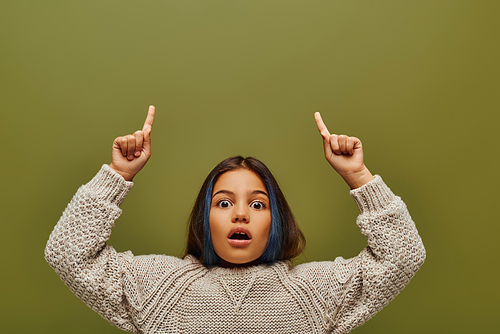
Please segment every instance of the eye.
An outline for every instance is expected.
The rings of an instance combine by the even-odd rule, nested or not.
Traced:
[[[261,210],[265,208],[265,204],[261,202],[257,201],[255,201],[250,204],[250,207],[257,210]]]
[[[231,206],[232,205],[230,201],[226,200],[222,200],[218,202],[217,202],[216,206],[220,207],[221,208],[227,208]]]

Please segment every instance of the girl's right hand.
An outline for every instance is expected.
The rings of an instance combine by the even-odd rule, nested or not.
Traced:
[[[112,150],[112,160],[110,167],[119,174],[127,181],[131,181],[136,174],[142,169],[150,157],[151,155],[151,138],[150,136],[154,119],[155,107],[151,105],[149,108],[147,117],[142,130],[138,130],[133,134],[115,138]]]

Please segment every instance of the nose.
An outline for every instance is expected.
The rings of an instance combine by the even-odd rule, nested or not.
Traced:
[[[249,221],[249,217],[248,212],[245,207],[236,206],[232,218],[232,222],[235,223],[248,223]]]

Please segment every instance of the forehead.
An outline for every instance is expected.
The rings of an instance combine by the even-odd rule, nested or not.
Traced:
[[[230,190],[234,192],[241,190],[241,191],[256,190],[266,191],[266,188],[263,182],[257,174],[250,170],[246,169],[239,169],[237,170],[229,171],[221,175],[215,184],[213,190],[214,193],[220,190]]]

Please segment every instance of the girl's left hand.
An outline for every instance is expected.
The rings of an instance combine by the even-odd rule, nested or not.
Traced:
[[[364,164],[362,144],[358,138],[341,135],[331,134],[322,120],[320,113],[316,111],[315,118],[318,129],[323,139],[325,157],[330,164],[343,178],[352,189],[359,187],[374,179],[373,176]]]

